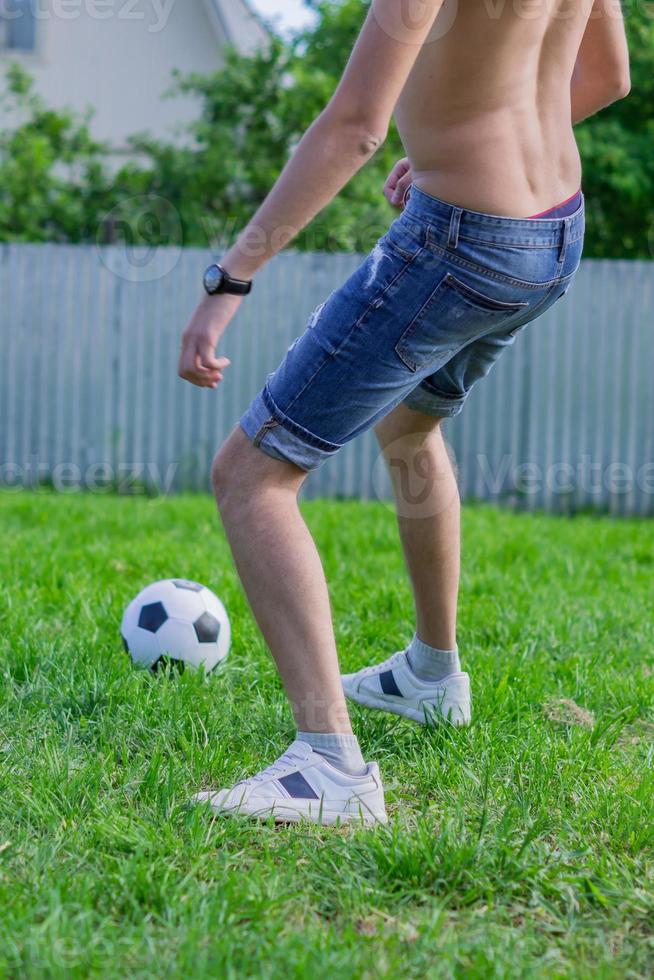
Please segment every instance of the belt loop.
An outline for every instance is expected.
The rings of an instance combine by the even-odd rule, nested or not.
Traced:
[[[460,224],[462,215],[462,209],[454,207],[452,210],[448,235],[447,246],[455,249],[458,245]]]
[[[563,221],[563,229],[560,248],[558,262],[562,265],[565,259],[571,232],[571,218],[565,218]]]

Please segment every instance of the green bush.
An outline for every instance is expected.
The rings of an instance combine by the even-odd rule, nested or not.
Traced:
[[[132,137],[133,161],[114,174],[105,167],[107,148],[90,137],[88,119],[66,111],[51,111],[33,91],[28,77],[16,65],[10,70],[6,102],[14,127],[0,133],[0,241],[115,241],[124,239],[223,247],[246,222],[267,193],[301,135],[330,98],[361,25],[366,0],[306,0],[317,12],[316,24],[287,43],[275,37],[267,50],[248,58],[231,51],[223,68],[213,75],[176,78],[175,89],[198,98],[199,112],[182,145],[141,135]],[[650,239],[654,221],[654,124],[650,115],[654,97],[654,22],[644,5],[633,5],[626,13],[632,58],[632,95],[577,128],[585,170],[584,184],[588,203],[588,256],[650,257]],[[380,191],[389,169],[404,150],[394,128],[383,148],[297,240],[294,247],[304,250],[366,250],[388,224],[393,213]]]

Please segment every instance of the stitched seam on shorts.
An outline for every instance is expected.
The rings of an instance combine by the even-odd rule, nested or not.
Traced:
[[[426,246],[431,251],[433,251],[441,257],[446,259],[454,264],[474,271],[488,278],[536,291],[556,285],[560,280],[557,278],[540,283],[532,283],[491,271],[482,266],[461,257],[454,252],[432,243]]]
[[[521,236],[515,240],[505,236],[509,234],[505,229],[501,229],[499,234],[494,231],[488,234],[483,231],[477,233],[483,237],[476,237],[474,228],[469,230],[464,227],[458,239],[482,245],[507,245],[522,248],[554,248],[560,245],[561,239],[561,229],[550,229],[551,235],[551,242],[542,237],[538,239]],[[439,222],[438,224],[429,224],[427,232],[427,244],[438,244],[447,237],[448,229],[448,223]],[[576,236],[569,238],[569,245],[585,239],[586,227],[585,222],[578,233],[570,232]]]
[[[409,263],[425,248],[425,241],[421,241],[418,245],[416,253],[410,253],[405,251],[390,238],[390,232],[384,236],[386,245],[405,261]]]
[[[484,333],[480,334],[472,340],[470,340],[448,351],[449,357],[440,367],[444,367],[454,359],[457,355],[468,347],[472,346],[485,338],[494,332],[496,325],[491,325]],[[421,368],[415,368],[408,364],[395,348],[398,356],[413,372],[418,373]],[[549,290],[546,297],[533,309],[539,309],[542,304],[545,300],[551,294],[552,290]],[[517,317],[521,310],[517,310],[514,315]],[[429,375],[424,380],[421,384],[428,380]],[[525,326],[532,322],[530,319]],[[466,398],[468,393],[466,391]]]
[[[476,308],[480,307],[482,302],[487,303],[487,309],[491,312],[518,312],[525,307],[528,306],[528,302],[513,302],[509,303],[497,300],[497,301],[465,283],[459,280],[451,273],[447,272],[444,279],[451,283],[453,288],[458,291],[469,304]]]
[[[417,387],[428,387],[430,394],[434,393],[439,397],[445,400],[455,402],[461,402],[465,401],[469,392],[465,392],[460,395],[451,395],[444,392],[440,389],[433,385],[426,379]]]
[[[328,360],[335,356],[335,352],[328,351],[317,341],[319,347],[322,352],[323,356],[318,366],[313,373],[292,399],[286,407],[286,411],[290,410],[328,362]]]
[[[469,235],[460,235],[458,240],[480,245],[495,245],[526,249],[540,249],[557,248],[560,244],[560,236],[550,242],[544,241],[533,242],[515,241],[506,239],[488,238],[479,239]],[[585,237],[581,235],[574,239],[569,239],[569,244],[573,244]]]
[[[550,287],[545,295],[537,305],[533,309],[529,311],[531,315],[530,320],[522,326],[529,326],[539,315],[538,311],[550,298],[552,293],[564,283],[566,279],[572,279],[576,273],[574,273],[562,280],[558,280]],[[516,332],[521,328],[517,326]]]
[[[267,433],[280,424],[278,420],[273,417],[262,424],[256,433],[252,441],[254,448],[260,448],[261,444]]]
[[[529,313],[534,314],[527,323],[515,328],[515,332],[522,328],[530,325],[538,316],[538,311],[547,301],[555,290],[560,284],[558,281],[555,285],[550,288],[542,299]],[[475,340],[461,346],[453,352],[449,360],[453,360],[461,351],[483,339],[494,331],[494,327],[491,327],[487,332],[474,339]],[[429,383],[433,390],[446,397],[446,395],[430,383],[427,378],[424,383]],[[467,398],[471,389],[468,389],[461,398]],[[514,332],[509,335],[514,336]],[[450,362],[448,361],[443,366]]]
[[[425,390],[421,384],[404,399],[404,404],[417,411],[444,419],[454,418],[464,408],[466,399],[453,400],[439,397]]]
[[[266,384],[263,390],[262,395],[264,401],[271,412],[273,412],[278,424],[304,443],[312,448],[327,452],[334,452],[341,448],[339,444],[334,444],[322,439],[292,420],[283,412],[279,408],[276,404]]]
[[[414,261],[423,250],[422,247],[410,260],[406,260],[405,264],[376,298],[369,303],[341,340],[338,347],[332,351],[328,351],[317,341],[325,356],[316,370],[293,398],[286,408],[287,411],[291,409],[327,363],[327,359],[336,357],[343,349],[352,335],[363,322],[370,312],[376,312],[383,304],[384,299],[390,289],[410,267]]]
[[[411,261],[412,257],[410,253],[406,252],[398,246],[387,237],[385,243],[388,248],[389,248],[405,261]]]
[[[389,291],[399,280],[423,251],[425,247],[421,247],[414,255],[407,259],[404,259],[405,264],[391,280],[380,294],[368,303],[367,307],[351,327],[346,336],[339,345],[334,354],[338,353],[347,341],[356,327],[362,322],[369,312],[378,310],[383,304],[384,299]]]
[[[495,301],[462,282],[458,280],[451,273],[447,272],[443,278],[402,334],[395,347],[395,352],[400,359],[411,371],[416,372],[420,369],[420,365],[407,359],[399,348],[416,323],[424,316],[426,310],[444,285],[455,290],[461,298],[476,310],[482,309],[480,305],[475,303],[468,293],[476,294],[482,300],[486,300],[489,305],[486,309],[486,313],[509,313],[508,319],[519,314],[529,305],[528,303],[506,304],[499,306],[494,306]],[[482,338],[495,329],[493,324],[486,332],[473,340],[446,352],[451,360],[459,352],[466,347]]]
[[[301,388],[295,395],[286,407],[286,412],[290,411],[332,357],[336,357],[365,318],[372,310],[376,311],[383,303],[383,299],[391,288],[408,269],[414,261],[422,252],[422,247],[410,260],[406,260],[404,265],[388,284],[381,294],[368,304],[364,310],[347,332],[335,350],[327,351],[317,339],[316,341],[322,352],[323,356],[317,368]],[[282,412],[275,404],[270,393],[268,384],[264,389],[278,413]],[[272,410],[271,405],[267,406]]]

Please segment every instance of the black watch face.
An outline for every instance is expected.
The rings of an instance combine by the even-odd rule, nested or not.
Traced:
[[[225,276],[223,272],[218,265],[212,264],[206,271],[204,277],[204,285],[207,292],[211,295],[213,295],[219,292],[223,284]]]

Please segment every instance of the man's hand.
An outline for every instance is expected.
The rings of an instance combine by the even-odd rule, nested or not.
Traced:
[[[423,0],[418,17],[408,17],[399,0],[372,0],[362,29],[340,82],[326,107],[301,139],[272,190],[223,260],[222,265],[235,278],[250,279],[328,204],[375,153],[386,137],[396,104],[442,6],[444,0]],[[216,356],[216,345],[238,307],[241,298],[228,294],[203,299],[184,334],[179,373],[181,377],[200,387],[216,388],[229,361]],[[408,161],[400,161],[389,178],[384,192],[392,203],[401,208],[405,192],[412,179]]]
[[[403,208],[406,193],[413,181],[413,175],[408,158],[404,158],[397,162],[390,174],[384,186],[384,194],[391,205],[397,208]]]
[[[215,353],[218,342],[239,307],[242,297],[229,294],[221,294],[216,296],[208,296],[201,301],[184,332],[178,372],[180,377],[200,387],[215,389],[219,382],[223,380],[223,372],[231,362],[226,357],[217,358]]]

